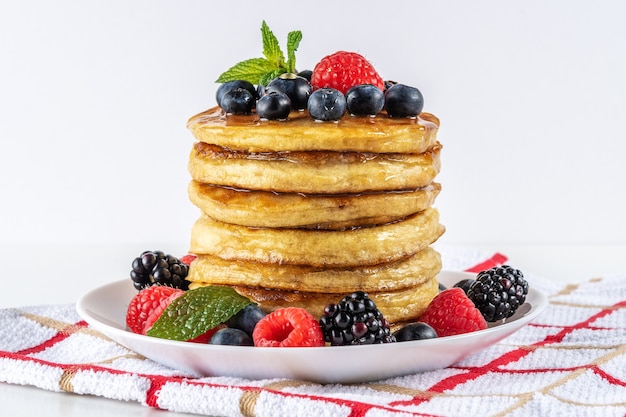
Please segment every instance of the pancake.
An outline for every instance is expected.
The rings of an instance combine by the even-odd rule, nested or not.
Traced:
[[[231,285],[269,288],[283,290],[325,293],[349,293],[357,289],[368,291],[394,291],[419,285],[437,275],[441,269],[441,259],[439,253],[429,246],[423,250],[410,257],[396,261],[370,266],[356,266],[345,268],[318,268],[304,265],[268,264],[248,261],[226,260],[210,255],[200,255],[193,262],[187,279],[193,283],[208,285]]]
[[[425,187],[412,190],[385,192],[374,192],[355,194],[329,195],[290,193],[279,193],[214,186],[191,181],[188,188],[190,200],[206,214],[217,220],[228,223],[252,227],[339,229],[357,226],[383,224],[399,220],[417,212],[422,211],[431,206],[442,188],[439,183],[433,183]]]
[[[192,227],[191,235],[190,252],[196,254],[209,254],[228,260],[241,260],[265,263],[280,263],[321,267],[342,267],[358,265],[373,265],[398,260],[417,253],[438,239],[444,231],[444,227],[439,223],[439,212],[432,207],[398,222],[372,227],[363,227],[339,231],[292,229],[253,228],[220,222],[205,215],[200,217]]]
[[[434,277],[416,286],[395,291],[388,291],[368,292],[369,296],[390,323],[405,322],[418,318],[438,292],[438,279]],[[346,294],[334,293],[317,293],[298,291],[290,291],[244,286],[232,286],[236,291],[259,305],[263,310],[267,312],[286,307],[299,307],[304,308],[316,317],[321,317],[326,305],[337,302]],[[193,283],[190,288],[201,286]]]
[[[319,194],[358,193],[368,191],[378,191],[416,189],[431,184],[440,170],[440,156],[441,145],[437,143],[421,154],[354,152],[329,152],[323,151],[254,153],[234,150],[196,141],[191,152],[188,166],[192,179],[202,183],[254,190]]]
[[[255,115],[226,115],[218,106],[189,118],[187,125],[195,137],[200,141],[232,149],[244,150],[252,152],[303,151],[349,151],[383,153],[421,153],[435,145],[440,119],[423,111],[418,118],[390,118],[384,111],[376,117],[362,117],[346,116],[336,123],[323,123],[313,121],[307,112],[292,112],[287,121],[262,121]]]

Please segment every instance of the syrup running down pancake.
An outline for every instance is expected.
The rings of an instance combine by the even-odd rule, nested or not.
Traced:
[[[444,227],[440,224],[438,211],[432,207],[400,221],[372,227],[362,227],[339,231],[292,229],[254,228],[229,224],[217,221],[207,216],[200,217],[193,226],[190,250],[193,254],[208,254],[229,260],[241,260],[268,263],[280,263],[321,267],[346,267],[358,265],[373,265],[397,260],[414,254],[425,248],[438,239],[444,233]]]
[[[412,190],[404,190],[381,192],[370,192],[351,194],[323,194],[281,193],[253,190],[236,189],[200,183],[192,180],[188,188],[190,200],[205,213],[222,222],[252,227],[297,228],[310,228],[334,230],[367,225],[376,225],[397,221],[431,206],[442,188],[438,183],[432,183],[425,187]]]
[[[440,145],[436,144],[421,154],[381,153],[311,151],[307,152],[277,152],[255,153],[236,151],[203,142],[196,142],[189,158],[189,170],[193,179],[199,182],[245,189],[316,194],[357,193],[367,191],[383,191],[413,189],[428,186],[440,171]]]

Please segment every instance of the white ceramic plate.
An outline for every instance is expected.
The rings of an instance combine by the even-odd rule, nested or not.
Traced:
[[[128,280],[122,280],[94,289],[81,297],[77,303],[77,310],[80,316],[94,328],[125,347],[166,366],[204,376],[228,376],[254,379],[285,378],[326,383],[350,383],[363,382],[443,368],[451,365],[505,338],[535,318],[547,306],[547,299],[543,294],[531,288],[526,300],[517,313],[503,324],[494,325],[488,329],[461,335],[426,340],[363,346],[282,348],[266,348],[210,345],[173,341],[135,334],[126,330],[125,317],[127,306],[136,291]],[[443,271],[438,280],[447,286],[474,275],[462,272]]]

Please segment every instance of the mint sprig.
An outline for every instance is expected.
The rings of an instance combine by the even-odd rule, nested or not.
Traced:
[[[280,47],[278,40],[264,20],[261,29],[264,57],[247,59],[236,64],[220,75],[215,82],[222,83],[238,80],[243,80],[248,81],[253,84],[265,85],[274,78],[284,73],[296,73],[296,59],[295,54],[302,39],[302,35],[301,31],[292,31],[288,33],[287,40],[287,60],[285,60],[285,55]]]
[[[173,340],[184,341],[196,338],[209,330],[226,321],[252,302],[248,299],[240,295],[230,287],[214,286],[207,286],[188,291],[171,302],[146,334],[150,336]]]

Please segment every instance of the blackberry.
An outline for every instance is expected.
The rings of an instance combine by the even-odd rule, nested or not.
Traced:
[[[496,267],[478,273],[474,282],[467,291],[467,295],[481,312],[486,321],[493,322],[511,317],[520,305],[524,304],[528,290],[528,284],[523,275],[522,272],[507,265]]]
[[[141,255],[133,260],[130,276],[134,286],[138,291],[154,285],[160,285],[187,290],[190,282],[186,280],[188,273],[188,265],[182,262],[174,256],[168,255],[161,251],[144,251]]]
[[[335,304],[330,304],[325,307],[324,314],[319,321],[325,341],[333,346],[375,344],[395,342],[395,338],[391,333],[389,323],[366,292],[357,291],[345,297]]]

